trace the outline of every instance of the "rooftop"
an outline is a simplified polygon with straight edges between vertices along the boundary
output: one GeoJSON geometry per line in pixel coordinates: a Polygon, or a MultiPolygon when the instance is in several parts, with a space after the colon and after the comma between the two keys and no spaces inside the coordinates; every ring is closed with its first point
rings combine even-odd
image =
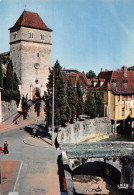
{"type": "MultiPolygon", "coordinates": [[[[134,94],[134,71],[128,71],[127,68],[124,70],[118,70],[112,71],[100,72],[96,78],[99,81],[102,81],[103,78],[103,83],[101,86],[98,81],[97,83],[95,86],[91,85],[90,88],[91,89],[102,90],[110,90],[117,94],[134,94]]],[[[93,80],[92,83],[94,82],[93,80]]]]}
{"type": "Polygon", "coordinates": [[[20,17],[19,18],[14,25],[14,26],[9,29],[10,30],[20,27],[25,27],[39,29],[48,31],[52,31],[51,29],[46,26],[46,25],[43,21],[38,14],[38,13],[31,12],[27,11],[24,10],[20,17]]]}

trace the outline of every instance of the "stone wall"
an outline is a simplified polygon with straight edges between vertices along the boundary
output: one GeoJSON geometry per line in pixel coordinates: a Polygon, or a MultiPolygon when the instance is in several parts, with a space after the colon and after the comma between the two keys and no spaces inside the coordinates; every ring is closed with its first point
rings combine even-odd
{"type": "Polygon", "coordinates": [[[12,100],[11,103],[3,101],[2,102],[2,121],[4,121],[11,117],[12,116],[17,113],[17,109],[16,102],[12,100]]]}
{"type": "Polygon", "coordinates": [[[65,128],[60,131],[58,135],[58,140],[59,144],[62,143],[77,143],[82,142],[88,139],[98,136],[109,134],[111,133],[111,123],[110,119],[106,117],[101,117],[103,118],[88,119],[88,120],[76,122],[75,124],[70,124],[65,128]]]}
{"type": "Polygon", "coordinates": [[[27,119],[30,120],[38,120],[36,119],[40,120],[44,120],[45,119],[44,108],[44,104],[45,104],[43,100],[41,103],[41,110],[40,115],[41,116],[37,117],[37,112],[35,112],[35,107],[34,109],[35,105],[34,103],[30,108],[30,110],[29,110],[27,119]]]}

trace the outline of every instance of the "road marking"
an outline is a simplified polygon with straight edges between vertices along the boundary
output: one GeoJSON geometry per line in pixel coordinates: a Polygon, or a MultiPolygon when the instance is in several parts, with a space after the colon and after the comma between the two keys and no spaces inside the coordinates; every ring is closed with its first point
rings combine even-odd
{"type": "Polygon", "coordinates": [[[8,195],[19,195],[19,192],[9,192],[8,195]]]}
{"type": "Polygon", "coordinates": [[[15,184],[13,190],[14,193],[15,191],[19,177],[20,173],[23,163],[23,161],[21,161],[21,163],[18,173],[15,184]]]}

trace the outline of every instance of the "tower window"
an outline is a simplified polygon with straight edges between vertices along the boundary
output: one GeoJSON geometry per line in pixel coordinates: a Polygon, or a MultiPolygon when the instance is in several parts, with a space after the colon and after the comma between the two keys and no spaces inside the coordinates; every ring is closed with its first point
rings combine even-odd
{"type": "Polygon", "coordinates": [[[16,33],[14,33],[13,37],[14,35],[14,39],[16,39],[16,33]]]}
{"type": "Polygon", "coordinates": [[[28,37],[32,38],[35,36],[32,34],[34,33],[30,32],[30,36],[28,37]]]}
{"type": "Polygon", "coordinates": [[[39,57],[39,53],[37,53],[37,57],[39,57]]]}
{"type": "Polygon", "coordinates": [[[45,36],[44,34],[41,34],[41,40],[44,40],[45,36]]]}

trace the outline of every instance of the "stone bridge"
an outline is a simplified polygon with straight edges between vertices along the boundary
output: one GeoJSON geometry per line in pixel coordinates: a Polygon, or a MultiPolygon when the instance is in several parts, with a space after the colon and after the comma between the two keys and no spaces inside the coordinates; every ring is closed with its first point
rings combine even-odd
{"type": "Polygon", "coordinates": [[[111,124],[108,118],[104,117],[105,118],[97,118],[80,122],[70,125],[66,128],[61,130],[58,135],[58,139],[59,146],[62,151],[62,156],[63,162],[66,181],[68,194],[70,195],[74,195],[73,178],[74,175],[90,175],[99,176],[104,178],[108,178],[121,187],[122,186],[127,185],[129,189],[134,190],[134,142],[121,142],[117,141],[111,142],[110,141],[104,142],[89,142],[85,143],[84,140],[102,135],[111,135],[111,124]]]}
{"type": "Polygon", "coordinates": [[[65,174],[68,192],[68,194],[72,195],[74,190],[73,188],[73,184],[72,179],[74,175],[93,175],[102,177],[110,179],[114,182],[120,186],[122,186],[127,185],[130,189],[134,190],[134,142],[91,142],[93,143],[65,144],[61,144],[60,147],[62,150],[62,156],[65,174]]]}

